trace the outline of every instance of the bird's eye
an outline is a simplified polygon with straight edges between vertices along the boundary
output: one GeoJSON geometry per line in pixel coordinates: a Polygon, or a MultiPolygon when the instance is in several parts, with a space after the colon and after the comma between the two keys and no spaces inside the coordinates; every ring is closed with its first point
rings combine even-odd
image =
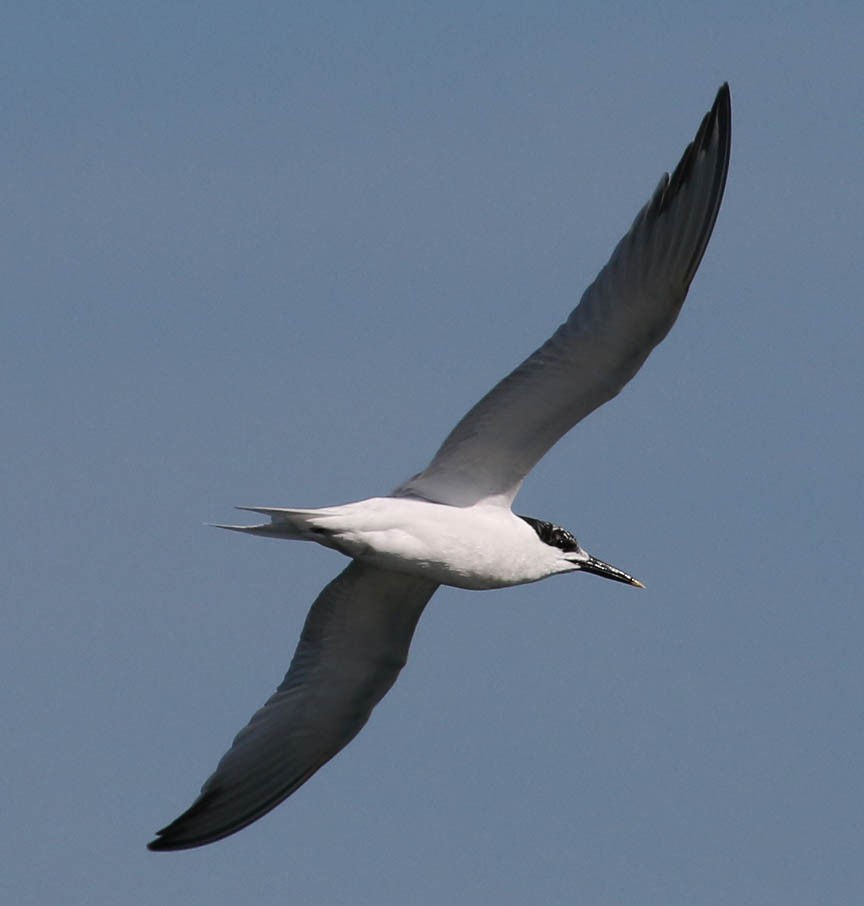
{"type": "Polygon", "coordinates": [[[578,550],[578,543],[576,539],[571,533],[564,529],[555,527],[551,539],[553,545],[564,551],[578,550]]]}

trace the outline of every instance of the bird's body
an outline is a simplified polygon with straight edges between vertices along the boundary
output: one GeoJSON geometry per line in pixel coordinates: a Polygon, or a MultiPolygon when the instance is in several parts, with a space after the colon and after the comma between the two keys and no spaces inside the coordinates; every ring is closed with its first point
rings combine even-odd
{"type": "Polygon", "coordinates": [[[364,500],[339,506],[308,510],[273,508],[242,508],[271,516],[271,523],[255,526],[220,526],[236,531],[272,537],[314,541],[367,564],[450,586],[473,590],[493,589],[534,582],[555,574],[579,569],[578,560],[566,559],[562,550],[543,542],[529,522],[513,513],[509,508],[488,504],[460,508],[415,497],[391,496],[364,500]]]}
{"type": "Polygon", "coordinates": [[[580,302],[550,339],[500,382],[459,421],[426,469],[386,496],[320,509],[246,507],[271,519],[262,525],[223,527],[253,535],[317,542],[351,558],[351,563],[321,593],[310,610],[292,662],[282,684],[235,739],[191,807],[160,832],[149,848],[174,851],[213,842],[250,824],[286,798],[353,739],[402,670],[418,618],[439,584],[477,590],[531,583],[561,572],[588,572],[638,587],[636,579],[586,553],[569,532],[548,522],[514,514],[510,508],[526,475],[554,443],[590,412],[618,394],[674,324],[711,235],[725,187],[731,143],[731,108],[728,87],[724,85],[671,177],[663,179],[580,302]]]}

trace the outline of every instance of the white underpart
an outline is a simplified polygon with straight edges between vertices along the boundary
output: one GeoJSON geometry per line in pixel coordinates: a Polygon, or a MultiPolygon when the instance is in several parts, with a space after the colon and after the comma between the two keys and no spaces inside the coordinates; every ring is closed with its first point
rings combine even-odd
{"type": "Polygon", "coordinates": [[[557,549],[541,542],[533,528],[506,508],[482,505],[459,508],[412,498],[385,497],[369,499],[340,506],[311,510],[279,508],[243,508],[269,515],[272,523],[256,526],[223,526],[236,531],[301,540],[311,540],[378,567],[428,579],[440,584],[475,590],[497,588],[533,582],[557,573],[573,571],[577,566],[557,549]]]}

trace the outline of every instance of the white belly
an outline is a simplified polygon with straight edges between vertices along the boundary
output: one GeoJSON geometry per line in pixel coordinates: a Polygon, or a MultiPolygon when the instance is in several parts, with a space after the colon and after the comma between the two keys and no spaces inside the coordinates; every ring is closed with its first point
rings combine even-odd
{"type": "Polygon", "coordinates": [[[408,498],[374,498],[356,503],[317,511],[311,522],[326,531],[332,546],[353,557],[393,571],[419,575],[442,584],[471,589],[489,589],[538,581],[554,572],[546,562],[534,530],[508,510],[498,507],[457,508],[408,498]]]}

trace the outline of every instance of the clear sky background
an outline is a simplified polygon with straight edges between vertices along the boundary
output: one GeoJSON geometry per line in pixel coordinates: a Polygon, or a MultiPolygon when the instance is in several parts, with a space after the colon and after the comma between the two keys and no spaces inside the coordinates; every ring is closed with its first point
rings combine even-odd
{"type": "Polygon", "coordinates": [[[864,886],[862,525],[864,16],[858,3],[31,3],[7,4],[0,33],[2,528],[0,900],[12,904],[341,904],[582,903],[600,906],[859,903],[864,886]],[[724,79],[734,96],[733,154],[724,208],[680,321],[631,386],[559,444],[526,482],[517,509],[571,527],[589,550],[643,579],[646,592],[578,575],[495,593],[440,590],[420,623],[407,670],[359,738],[286,803],[242,834],[200,851],[163,855],[144,850],[151,833],[187,807],[232,737],[282,678],[311,600],[344,563],[331,551],[216,532],[202,523],[234,519],[232,504],[323,505],[384,493],[425,464],[457,417],[564,319],[666,169],[672,169],[724,79]]]}

